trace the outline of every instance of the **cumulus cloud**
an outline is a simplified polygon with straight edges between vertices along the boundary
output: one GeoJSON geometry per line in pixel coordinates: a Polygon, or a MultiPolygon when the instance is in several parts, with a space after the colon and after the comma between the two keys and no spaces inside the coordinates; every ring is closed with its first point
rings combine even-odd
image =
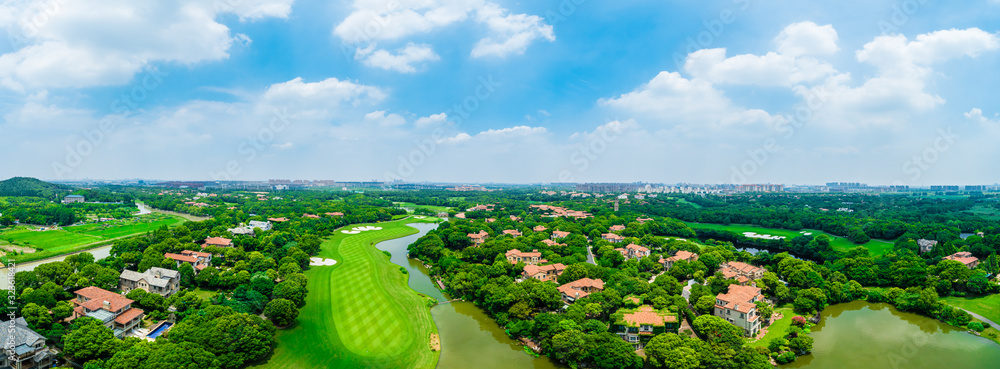
{"type": "Polygon", "coordinates": [[[418,128],[424,128],[437,126],[442,125],[446,123],[448,118],[446,113],[441,113],[435,114],[425,117],[418,118],[415,122],[415,126],[418,128]]]}
{"type": "Polygon", "coordinates": [[[254,0],[238,2],[236,6],[218,6],[214,3],[190,0],[174,1],[158,0],[146,3],[121,0],[82,0],[56,3],[42,22],[31,21],[39,10],[28,1],[6,7],[7,18],[26,20],[7,25],[16,45],[15,51],[0,55],[0,85],[14,90],[39,89],[54,87],[74,88],[125,84],[148,63],[167,62],[190,64],[227,59],[234,41],[247,42],[248,38],[232,35],[229,28],[217,22],[215,17],[224,13],[235,14],[245,21],[268,17],[287,18],[293,0],[254,0]]]}
{"type": "Polygon", "coordinates": [[[966,119],[987,126],[1000,124],[1000,115],[996,114],[994,115],[993,119],[988,118],[983,115],[983,111],[978,108],[972,108],[969,112],[963,113],[966,119]]]}
{"type": "Polygon", "coordinates": [[[366,50],[359,50],[354,57],[357,59],[361,59],[365,65],[402,73],[414,73],[418,71],[414,64],[439,60],[439,57],[429,45],[423,44],[418,45],[411,43],[405,47],[397,50],[395,54],[389,52],[385,50],[376,50],[372,51],[372,47],[366,50]]]}
{"type": "Polygon", "coordinates": [[[555,41],[553,27],[545,23],[544,19],[535,15],[517,14],[507,14],[506,10],[495,4],[489,4],[479,9],[477,19],[488,26],[491,35],[479,41],[471,52],[472,57],[480,58],[489,56],[502,57],[512,54],[522,55],[530,43],[537,39],[544,39],[550,41],[555,41]]]}

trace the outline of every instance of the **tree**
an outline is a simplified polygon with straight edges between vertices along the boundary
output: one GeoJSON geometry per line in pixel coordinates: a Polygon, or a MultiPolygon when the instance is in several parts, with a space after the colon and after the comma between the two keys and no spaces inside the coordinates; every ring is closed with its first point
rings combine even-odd
{"type": "Polygon", "coordinates": [[[702,315],[695,319],[693,323],[693,328],[703,337],[705,337],[706,341],[712,344],[724,345],[734,349],[742,346],[744,342],[743,335],[743,329],[731,324],[720,318],[710,315],[702,315]]]}
{"type": "Polygon", "coordinates": [[[789,349],[795,352],[799,355],[803,355],[807,354],[812,351],[814,339],[810,336],[805,334],[799,334],[795,337],[790,339],[788,345],[789,349]]]}
{"type": "Polygon", "coordinates": [[[298,315],[299,311],[297,306],[292,302],[286,299],[274,299],[268,303],[264,310],[264,315],[268,317],[277,326],[286,326],[292,324],[298,315]]]}
{"type": "Polygon", "coordinates": [[[306,291],[305,288],[295,281],[289,280],[285,280],[275,286],[273,290],[273,299],[286,299],[293,302],[300,307],[305,304],[306,291]]]}
{"type": "Polygon", "coordinates": [[[189,342],[183,342],[179,344],[167,343],[159,345],[149,356],[142,367],[144,369],[217,369],[221,367],[220,361],[216,355],[193,343],[189,342]]]}
{"type": "Polygon", "coordinates": [[[586,361],[590,363],[592,367],[602,369],[639,369],[642,365],[642,359],[636,354],[633,346],[624,341],[615,334],[608,332],[601,333],[587,336],[584,344],[586,355],[586,361]]]}
{"type": "Polygon", "coordinates": [[[80,362],[85,362],[96,359],[102,359],[110,357],[116,346],[116,339],[111,329],[105,326],[95,319],[87,319],[83,322],[74,322],[75,328],[63,337],[65,351],[67,355],[71,356],[80,362]]]}
{"type": "Polygon", "coordinates": [[[584,339],[586,335],[578,330],[569,330],[555,335],[551,340],[551,357],[561,362],[575,364],[584,356],[584,339]]]}
{"type": "Polygon", "coordinates": [[[710,295],[703,295],[698,299],[694,305],[695,310],[700,314],[711,314],[714,308],[716,302],[716,298],[710,295]]]}
{"type": "Polygon", "coordinates": [[[22,315],[32,328],[37,330],[42,329],[47,329],[51,323],[52,319],[47,308],[33,303],[28,303],[22,308],[21,313],[22,315]]]}
{"type": "Polygon", "coordinates": [[[774,307],[768,303],[764,301],[758,301],[754,304],[756,304],[759,315],[766,321],[770,320],[774,312],[774,307]]]}

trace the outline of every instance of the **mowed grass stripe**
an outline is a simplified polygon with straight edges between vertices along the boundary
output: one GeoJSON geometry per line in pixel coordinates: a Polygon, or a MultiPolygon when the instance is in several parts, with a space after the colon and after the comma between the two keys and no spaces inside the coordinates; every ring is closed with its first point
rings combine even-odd
{"type": "Polygon", "coordinates": [[[334,266],[314,267],[305,272],[309,279],[309,293],[296,325],[277,334],[278,344],[272,356],[265,362],[254,366],[262,368],[405,368],[431,369],[436,366],[438,354],[430,350],[428,344],[429,334],[437,331],[424,298],[408,287],[407,278],[387,256],[375,247],[378,242],[414,234],[417,230],[404,224],[415,220],[406,220],[373,224],[384,229],[351,235],[338,233],[323,243],[318,257],[333,258],[339,262],[334,266]]]}

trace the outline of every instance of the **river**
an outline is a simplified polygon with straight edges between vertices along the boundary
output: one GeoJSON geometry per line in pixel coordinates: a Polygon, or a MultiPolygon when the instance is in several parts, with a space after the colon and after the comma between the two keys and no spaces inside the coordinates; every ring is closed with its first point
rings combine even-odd
{"type": "MultiPolygon", "coordinates": [[[[467,368],[490,369],[522,368],[531,369],[553,369],[561,367],[546,357],[535,358],[524,352],[520,343],[509,338],[503,329],[481,309],[470,302],[457,301],[441,304],[431,309],[431,313],[440,334],[442,349],[437,369],[463,369],[467,368]]],[[[375,247],[391,253],[391,261],[407,269],[409,277],[408,285],[416,291],[432,297],[443,303],[449,298],[439,290],[429,276],[428,271],[419,261],[407,258],[407,246],[431,230],[436,228],[437,224],[416,223],[408,225],[419,230],[418,234],[381,242],[375,247]]]]}
{"type": "Polygon", "coordinates": [[[857,301],[830,306],[823,311],[823,320],[813,328],[812,336],[815,340],[812,353],[780,368],[835,369],[845,368],[876,369],[888,368],[925,369],[976,369],[1000,367],[1000,346],[990,340],[969,334],[962,330],[923,316],[899,311],[890,305],[857,301]]]}

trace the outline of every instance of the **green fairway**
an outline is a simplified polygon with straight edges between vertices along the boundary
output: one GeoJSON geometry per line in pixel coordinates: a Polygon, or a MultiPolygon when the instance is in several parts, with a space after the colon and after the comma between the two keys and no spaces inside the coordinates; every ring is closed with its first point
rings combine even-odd
{"type": "Polygon", "coordinates": [[[951,305],[971,311],[995,322],[1000,323],[1000,294],[995,294],[986,296],[974,298],[956,297],[947,297],[942,300],[951,305]]]}
{"type": "Polygon", "coordinates": [[[39,231],[31,230],[21,229],[0,233],[0,237],[14,241],[21,245],[42,248],[47,250],[68,249],[77,246],[91,243],[101,241],[102,237],[91,235],[79,234],[62,230],[39,231]]]}
{"type": "Polygon", "coordinates": [[[173,227],[186,221],[178,217],[159,214],[153,214],[106,222],[64,227],[58,230],[36,231],[31,228],[20,226],[0,232],[0,239],[12,241],[19,246],[41,248],[42,251],[17,255],[9,255],[8,257],[18,262],[27,262],[64,254],[82,251],[103,245],[109,244],[116,239],[144,234],[164,226],[173,227]]]}
{"type": "Polygon", "coordinates": [[[437,331],[424,298],[407,286],[408,276],[402,273],[399,266],[391,263],[386,255],[375,247],[378,242],[414,234],[417,230],[404,224],[428,220],[424,218],[369,224],[383,229],[351,234],[338,233],[322,244],[318,257],[336,259],[338,264],[331,266],[314,266],[305,272],[309,279],[309,293],[295,325],[276,334],[279,343],[271,357],[256,367],[269,368],[435,368],[439,354],[429,349],[429,337],[437,331]]]}
{"type": "Polygon", "coordinates": [[[831,238],[831,244],[834,249],[838,251],[846,251],[861,246],[868,248],[872,256],[882,255],[893,249],[893,243],[888,241],[873,239],[865,244],[859,245],[853,243],[846,238],[832,235],[818,230],[812,230],[804,229],[800,231],[796,231],[783,229],[767,228],[749,225],[726,225],[706,223],[683,222],[692,228],[703,228],[729,231],[741,234],[745,232],[754,232],[762,235],[783,236],[789,239],[810,233],[813,237],[821,234],[825,234],[831,238]]]}

